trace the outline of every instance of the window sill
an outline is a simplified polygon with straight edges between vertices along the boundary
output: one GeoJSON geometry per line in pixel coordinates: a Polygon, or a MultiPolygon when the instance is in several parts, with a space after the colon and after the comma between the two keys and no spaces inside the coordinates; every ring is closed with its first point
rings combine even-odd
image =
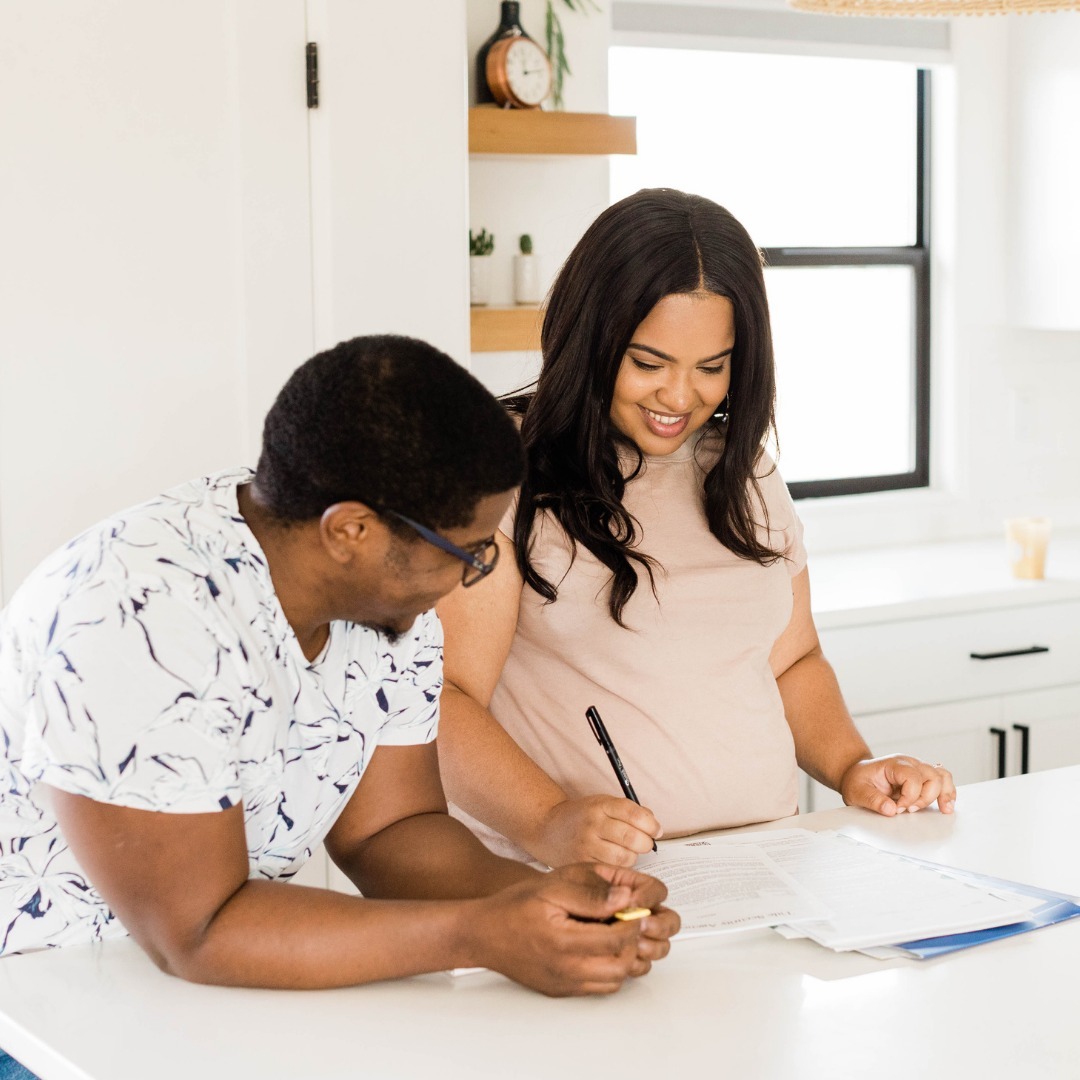
{"type": "Polygon", "coordinates": [[[966,503],[953,492],[922,488],[865,494],[833,496],[797,501],[796,510],[806,529],[807,547],[814,553],[925,543],[987,533],[987,527],[980,522],[964,523],[966,503]]]}

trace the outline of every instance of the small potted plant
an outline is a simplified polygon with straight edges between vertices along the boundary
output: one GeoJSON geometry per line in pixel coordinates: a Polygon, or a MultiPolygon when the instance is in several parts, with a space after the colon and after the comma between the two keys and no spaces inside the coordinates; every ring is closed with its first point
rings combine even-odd
{"type": "Polygon", "coordinates": [[[520,254],[514,256],[513,265],[514,294],[515,302],[520,305],[535,305],[541,301],[537,258],[533,253],[533,243],[530,235],[524,234],[519,237],[520,254]]]}
{"type": "Polygon", "coordinates": [[[476,236],[470,228],[469,235],[470,271],[470,302],[472,306],[484,306],[489,302],[490,290],[490,257],[494,248],[494,236],[488,233],[483,227],[476,236]]]}

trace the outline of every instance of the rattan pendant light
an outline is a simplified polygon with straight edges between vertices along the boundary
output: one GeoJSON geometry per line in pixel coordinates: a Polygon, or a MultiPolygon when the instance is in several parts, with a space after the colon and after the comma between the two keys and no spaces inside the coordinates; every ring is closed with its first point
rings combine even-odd
{"type": "Polygon", "coordinates": [[[1080,11],[1080,0],[787,0],[790,6],[799,10],[822,14],[838,14],[872,16],[958,16],[1017,13],[1022,14],[1062,11],[1080,11]]]}

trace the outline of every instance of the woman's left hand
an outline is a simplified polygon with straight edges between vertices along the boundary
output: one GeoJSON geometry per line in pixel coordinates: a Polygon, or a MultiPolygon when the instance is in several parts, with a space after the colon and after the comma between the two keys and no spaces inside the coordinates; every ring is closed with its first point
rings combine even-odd
{"type": "Polygon", "coordinates": [[[953,813],[956,797],[956,790],[951,773],[939,764],[930,764],[906,755],[892,755],[883,757],[861,760],[849,767],[842,777],[839,790],[846,804],[867,808],[885,816],[891,816],[906,812],[913,813],[930,805],[936,800],[940,811],[946,814],[953,813]]]}

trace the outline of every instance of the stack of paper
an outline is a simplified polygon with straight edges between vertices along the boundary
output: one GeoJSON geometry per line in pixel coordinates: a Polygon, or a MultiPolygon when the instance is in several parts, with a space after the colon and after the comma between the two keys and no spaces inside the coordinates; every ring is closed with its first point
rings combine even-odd
{"type": "Polygon", "coordinates": [[[1029,907],[1028,917],[1023,921],[998,927],[932,937],[863,951],[870,955],[884,959],[899,955],[922,959],[926,959],[1051,925],[1080,915],[1080,898],[1027,885],[990,877],[930,863],[926,864],[942,872],[987,888],[994,889],[1020,897],[1029,907]]]}
{"type": "Polygon", "coordinates": [[[820,833],[797,829],[668,843],[638,861],[637,868],[662,879],[669,888],[669,904],[682,915],[684,937],[772,925],[789,937],[806,937],[837,951],[864,950],[875,956],[896,955],[928,956],[979,942],[973,938],[963,943],[952,939],[990,931],[1015,933],[1080,914],[1077,899],[991,879],[886,852],[838,833],[820,833]]]}

